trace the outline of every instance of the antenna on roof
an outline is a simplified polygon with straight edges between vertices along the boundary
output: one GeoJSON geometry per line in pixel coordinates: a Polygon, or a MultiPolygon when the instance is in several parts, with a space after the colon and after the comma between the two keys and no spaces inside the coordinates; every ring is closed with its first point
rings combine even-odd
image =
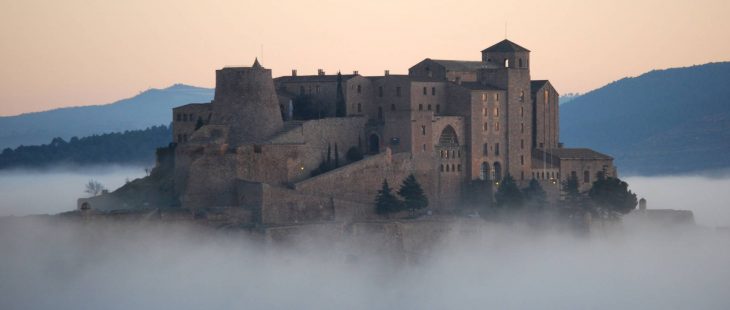
{"type": "Polygon", "coordinates": [[[262,43],[260,49],[261,49],[260,54],[260,56],[263,63],[264,60],[264,48],[262,43]]]}
{"type": "Polygon", "coordinates": [[[506,20],[505,22],[504,35],[505,39],[507,39],[507,28],[508,24],[506,20]]]}

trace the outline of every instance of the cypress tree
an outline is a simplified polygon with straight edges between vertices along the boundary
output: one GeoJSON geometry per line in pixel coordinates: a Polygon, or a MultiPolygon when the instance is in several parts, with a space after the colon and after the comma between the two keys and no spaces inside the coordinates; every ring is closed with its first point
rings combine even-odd
{"type": "Polygon", "coordinates": [[[413,174],[410,174],[403,182],[398,192],[399,195],[404,198],[404,207],[412,213],[414,213],[416,210],[426,208],[428,205],[428,199],[425,195],[423,190],[413,174]]]}
{"type": "Polygon", "coordinates": [[[339,158],[338,145],[339,144],[335,143],[335,153],[334,151],[335,168],[338,168],[339,166],[339,158]]]}

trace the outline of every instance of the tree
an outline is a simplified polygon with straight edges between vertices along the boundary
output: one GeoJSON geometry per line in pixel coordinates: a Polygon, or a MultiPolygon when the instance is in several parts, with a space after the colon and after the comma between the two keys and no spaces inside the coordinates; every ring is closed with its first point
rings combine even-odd
{"type": "Polygon", "coordinates": [[[547,194],[536,179],[532,179],[529,183],[528,187],[524,189],[523,193],[528,206],[533,207],[531,208],[539,209],[543,207],[547,204],[547,194]]]}
{"type": "Polygon", "coordinates": [[[569,208],[578,208],[582,205],[584,201],[583,197],[579,191],[579,186],[577,178],[578,177],[572,176],[562,183],[564,195],[565,206],[569,208]]]}
{"type": "Polygon", "coordinates": [[[346,102],[345,102],[343,90],[342,85],[342,76],[340,72],[338,72],[337,79],[336,102],[336,117],[345,117],[346,115],[346,102]]]}
{"type": "Polygon", "coordinates": [[[401,203],[397,198],[393,195],[392,190],[389,186],[387,180],[384,179],[381,190],[379,190],[375,200],[376,204],[376,213],[383,215],[384,214],[392,213],[400,211],[401,203]]]}
{"type": "Polygon", "coordinates": [[[524,203],[524,197],[522,193],[518,187],[515,181],[510,174],[507,174],[499,185],[498,189],[495,195],[495,198],[497,207],[504,207],[517,208],[521,207],[524,203]]]}
{"type": "Polygon", "coordinates": [[[335,143],[334,160],[334,167],[337,168],[339,167],[339,156],[338,145],[339,144],[335,143]]]}
{"type": "Polygon", "coordinates": [[[90,180],[85,186],[85,192],[93,196],[97,196],[104,192],[105,188],[101,183],[95,180],[90,180]]]}
{"type": "Polygon", "coordinates": [[[429,202],[423,190],[413,174],[410,174],[403,182],[397,194],[404,198],[403,206],[407,209],[412,213],[419,209],[427,208],[429,202]]]}
{"type": "Polygon", "coordinates": [[[615,214],[626,214],[635,209],[638,202],[635,194],[628,190],[628,184],[618,178],[606,177],[602,174],[599,174],[597,179],[593,184],[591,189],[588,194],[591,201],[596,207],[607,211],[609,217],[614,217],[615,214]]]}

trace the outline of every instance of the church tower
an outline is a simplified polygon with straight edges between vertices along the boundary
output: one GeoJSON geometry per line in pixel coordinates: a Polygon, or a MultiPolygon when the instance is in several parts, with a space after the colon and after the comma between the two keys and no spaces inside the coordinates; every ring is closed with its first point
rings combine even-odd
{"type": "Polygon", "coordinates": [[[529,50],[515,43],[506,39],[487,48],[482,51],[482,61],[492,63],[502,67],[522,69],[529,69],[529,50]]]}

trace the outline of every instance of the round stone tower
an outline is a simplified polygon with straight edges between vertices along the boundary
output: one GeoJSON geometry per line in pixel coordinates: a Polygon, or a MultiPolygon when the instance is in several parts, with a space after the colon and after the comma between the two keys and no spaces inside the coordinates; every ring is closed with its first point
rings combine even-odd
{"type": "Polygon", "coordinates": [[[212,103],[213,114],[210,124],[230,126],[229,143],[235,145],[255,143],[267,140],[284,126],[273,81],[271,70],[263,68],[256,58],[252,67],[238,67],[224,68],[216,71],[216,86],[214,99],[212,103]]]}

